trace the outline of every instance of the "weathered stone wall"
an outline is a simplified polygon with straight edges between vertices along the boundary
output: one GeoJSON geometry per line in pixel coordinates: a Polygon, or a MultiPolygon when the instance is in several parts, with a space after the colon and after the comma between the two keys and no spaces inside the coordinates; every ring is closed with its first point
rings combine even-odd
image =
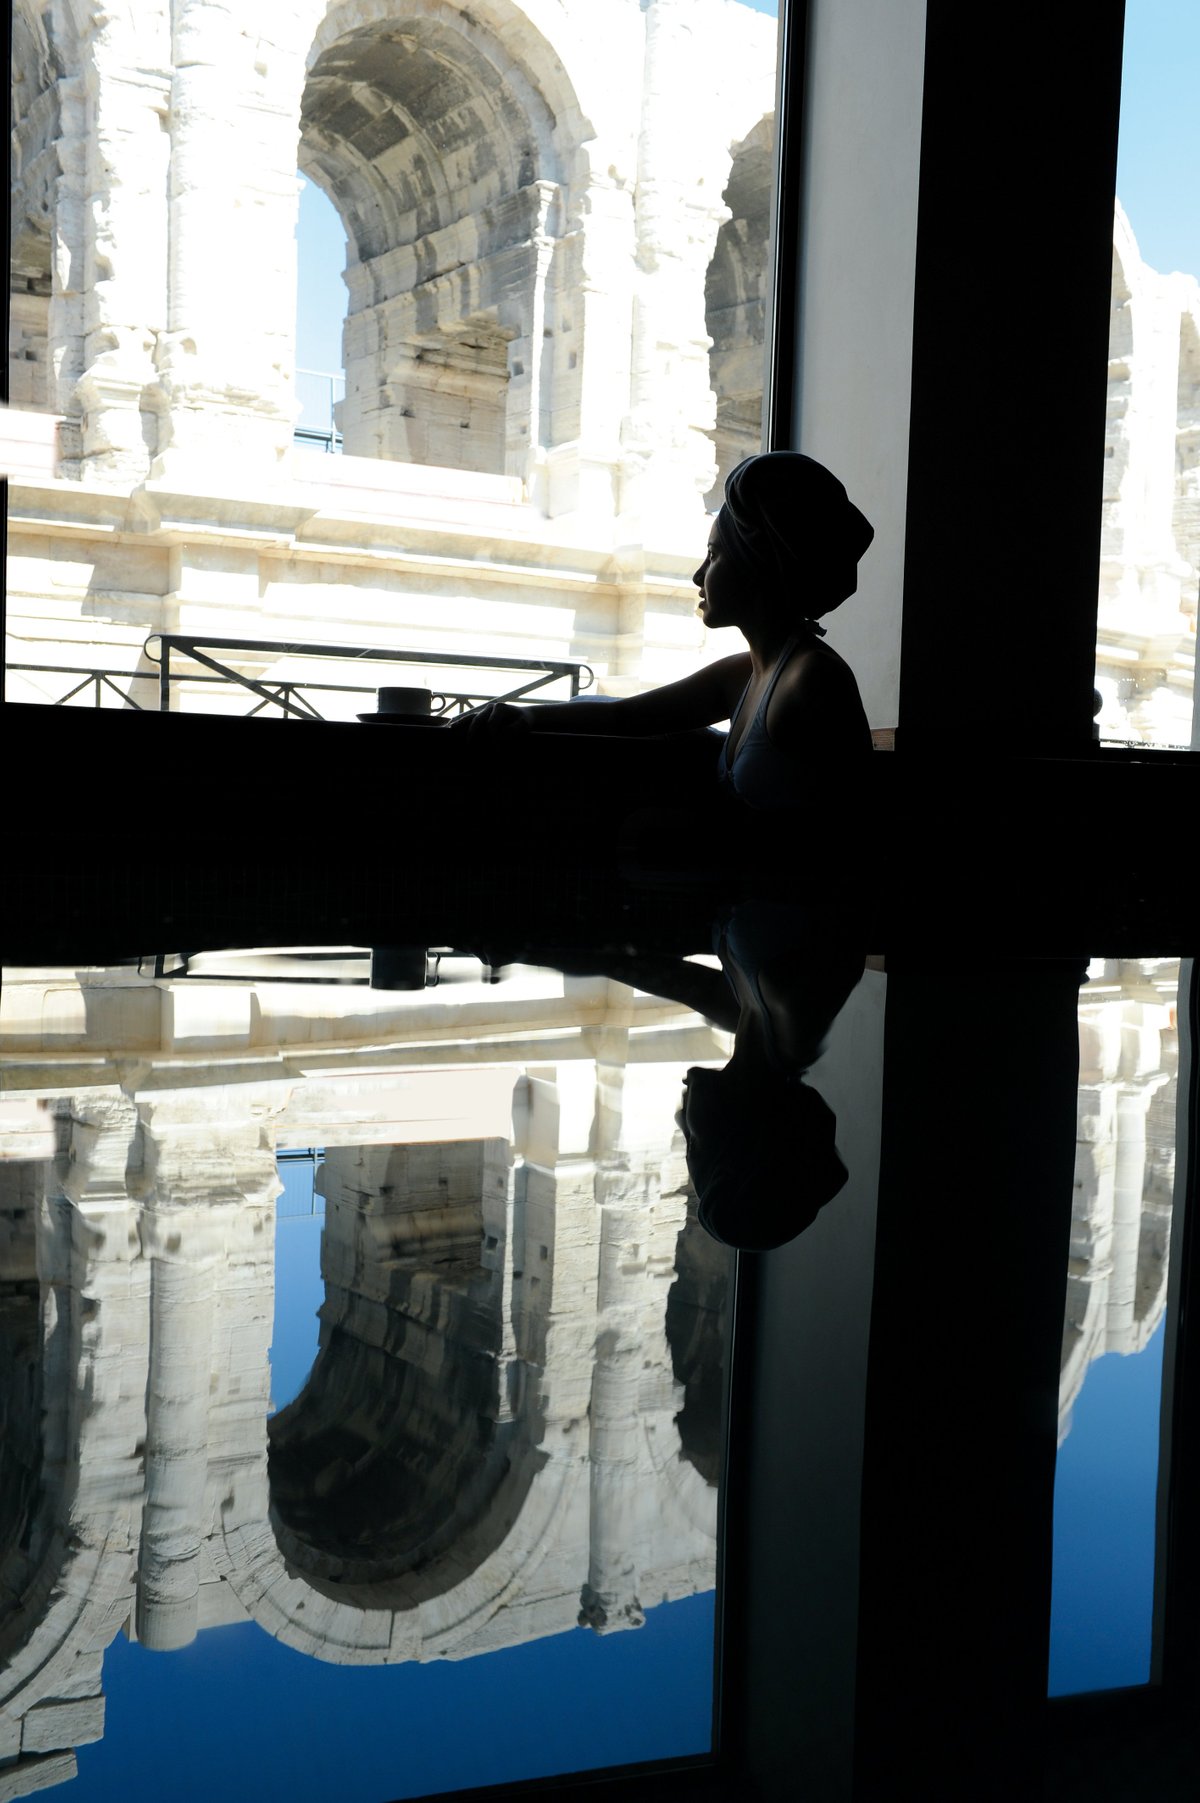
{"type": "Polygon", "coordinates": [[[62,51],[47,28],[47,17],[20,3],[13,6],[13,78],[11,102],[12,129],[9,365],[11,406],[55,410],[56,395],[49,341],[49,316],[55,255],[56,191],[61,169],[58,146],[62,135],[59,85],[70,79],[62,51]]]}
{"type": "Polygon", "coordinates": [[[1178,961],[1115,961],[1094,975],[1081,992],[1079,1109],[1070,1262],[1059,1403],[1059,1440],[1069,1431],[1072,1409],[1092,1361],[1110,1351],[1128,1355],[1141,1351],[1161,1322],[1165,1311],[1176,1148],[1176,1079],[1178,1052],[1175,1012],[1178,961]]]}
{"type": "Polygon", "coordinates": [[[1101,697],[1100,736],[1151,743],[1188,745],[1200,728],[1195,706],[1196,627],[1200,572],[1200,286],[1194,275],[1160,275],[1144,265],[1126,217],[1118,206],[1115,225],[1096,687],[1101,697]]]}
{"type": "MultiPolygon", "coordinates": [[[[154,672],[141,644],[155,630],[399,644],[585,658],[613,693],[676,674],[704,653],[689,578],[704,539],[703,498],[713,482],[717,400],[727,375],[740,386],[726,411],[741,445],[761,377],[760,272],[740,270],[741,299],[723,302],[725,349],[710,366],[704,282],[731,203],[761,262],[775,56],[774,23],[729,0],[488,1],[471,9],[420,0],[399,20],[386,0],[302,0],[230,10],[203,0],[84,15],[57,0],[39,15],[19,6],[15,46],[18,154],[13,268],[17,408],[46,410],[45,430],[9,421],[13,537],[9,660],[154,672]],[[330,195],[348,229],[345,457],[336,473],[292,448],[297,164],[330,195]],[[736,198],[725,198],[736,147],[750,145],[736,198]]],[[[67,687],[53,678],[14,678],[12,693],[54,700],[67,687]]],[[[106,695],[154,705],[149,680],[106,695]]]]}
{"type": "Polygon", "coordinates": [[[716,401],[715,446],[717,474],[707,502],[711,509],[720,505],[725,477],[737,463],[761,449],[767,292],[770,263],[770,227],[774,142],[774,116],[763,120],[735,150],[725,200],[730,216],[721,225],[706,280],[706,324],[711,339],[709,376],[716,401]]]}
{"type": "MultiPolygon", "coordinates": [[[[673,678],[708,655],[689,580],[724,473],[755,446],[760,422],[775,44],[773,23],[730,0],[491,0],[470,9],[420,0],[397,23],[388,0],[297,0],[230,11],[204,0],[110,15],[20,0],[14,30],[13,403],[4,431],[13,481],[9,660],[143,673],[105,696],[155,705],[146,635],[167,630],[583,658],[606,693],[673,678]],[[348,230],[345,457],[336,473],[293,445],[296,164],[332,198],[348,230]]],[[[1149,271],[1117,212],[1097,677],[1103,736],[1186,743],[1192,733],[1200,530],[1200,294],[1194,279],[1149,271]]],[[[51,675],[13,678],[16,697],[55,700],[71,685],[51,675]]],[[[195,687],[182,704],[241,708],[195,687]]]]}

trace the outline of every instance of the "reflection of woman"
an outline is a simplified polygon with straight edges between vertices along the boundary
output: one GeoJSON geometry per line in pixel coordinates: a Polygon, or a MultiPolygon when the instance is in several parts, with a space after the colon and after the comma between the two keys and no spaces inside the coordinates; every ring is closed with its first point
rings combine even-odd
{"type": "Polygon", "coordinates": [[[636,736],[689,731],[729,719],[732,724],[718,761],[718,780],[726,791],[754,808],[772,808],[804,799],[806,783],[819,772],[842,766],[871,748],[870,733],[852,672],[826,643],[818,621],[855,591],[858,562],[873,539],[873,529],[828,469],[799,453],[780,451],[748,459],[731,472],[725,486],[725,501],[713,523],[704,560],[695,573],[701,618],[711,627],[737,626],[747,641],[747,651],[726,657],[673,684],[638,696],[603,702],[585,700],[524,710],[498,703],[467,719],[465,730],[565,731],[636,736]]]}
{"type": "Polygon", "coordinates": [[[745,1250],[769,1250],[797,1236],[844,1184],[848,1174],[835,1149],[835,1117],[820,1095],[801,1080],[819,1056],[830,1027],[863,972],[863,953],[852,939],[813,931],[818,923],[792,906],[752,902],[737,905],[724,922],[716,946],[738,1009],[734,1053],[723,1070],[696,1068],[689,1071],[679,1120],[685,1135],[689,1170],[697,1192],[700,1222],[715,1239],[745,1250]]]}
{"type": "Polygon", "coordinates": [[[744,1250],[768,1250],[796,1237],[845,1183],[848,1174],[835,1148],[836,1119],[822,1097],[802,1080],[819,1058],[831,1026],[864,971],[864,957],[852,906],[812,907],[758,899],[740,901],[722,914],[705,936],[720,956],[720,971],[677,955],[623,949],[528,945],[509,955],[576,974],[599,974],[690,1007],[734,1034],[734,1050],[724,1069],[696,1067],[688,1071],[683,1106],[676,1118],[684,1133],[688,1168],[697,1193],[699,1222],[713,1238],[744,1250]]]}

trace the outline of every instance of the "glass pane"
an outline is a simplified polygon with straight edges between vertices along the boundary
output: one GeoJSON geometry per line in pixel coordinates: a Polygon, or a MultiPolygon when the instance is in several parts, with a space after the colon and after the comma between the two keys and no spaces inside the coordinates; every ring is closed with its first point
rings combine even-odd
{"type": "Polygon", "coordinates": [[[82,35],[19,6],[14,41],[13,403],[1,426],[12,477],[6,692],[20,702],[351,720],[374,709],[377,689],[404,689],[403,712],[443,714],[532,682],[535,699],[561,699],[579,687],[619,695],[681,676],[729,646],[707,642],[691,581],[708,533],[705,511],[729,465],[760,444],[778,26],[772,0],[695,11],[687,4],[576,3],[534,16],[513,5],[484,20],[457,6],[351,24],[339,8],[304,9],[256,40],[221,6],[198,0],[183,40],[129,9],[82,35]]]}
{"type": "MultiPolygon", "coordinates": [[[[9,1603],[0,1603],[3,1781],[49,1788],[78,1772],[84,1798],[171,1794],[383,1799],[625,1761],[706,1754],[711,1746],[717,1525],[731,1253],[700,1228],[677,1111],[685,1072],[723,1064],[732,1039],[692,1008],[602,977],[513,964],[491,982],[475,957],[442,955],[436,987],[372,988],[368,953],[318,956],[294,953],[211,954],[102,969],[5,970],[1,1024],[0,1331],[4,1336],[0,1535],[9,1603]]],[[[698,984],[725,985],[719,970],[683,963],[698,984]]]]}
{"type": "Polygon", "coordinates": [[[1200,748],[1200,722],[1195,705],[1197,602],[1200,585],[1200,224],[1194,200],[1200,173],[1200,127],[1194,101],[1200,79],[1200,17],[1194,7],[1157,0],[1127,0],[1109,350],[1108,406],[1096,682],[1099,699],[1098,728],[1102,741],[1200,748]]]}
{"type": "Polygon", "coordinates": [[[386,1798],[621,1763],[707,1757],[711,1747],[732,1249],[792,1241],[848,1184],[833,1107],[807,1078],[865,965],[859,949],[809,910],[747,899],[720,911],[674,896],[600,933],[558,917],[562,946],[503,961],[452,949],[312,947],[162,954],[113,966],[5,969],[0,1017],[0,1408],[0,1542],[10,1603],[0,1600],[0,1688],[9,1782],[50,1788],[78,1773],[84,1798],[152,1794],[167,1766],[179,1795],[386,1798]],[[491,1732],[497,1694],[504,1697],[504,1735],[491,1732]]]}
{"type": "Polygon", "coordinates": [[[1179,960],[1095,960],[1080,996],[1080,1082],[1075,1186],[1060,1396],[1060,1444],[1056,1471],[1050,1691],[1054,1695],[1143,1684],[1151,1680],[1160,1454],[1160,1411],[1176,1149],[1179,960]]]}

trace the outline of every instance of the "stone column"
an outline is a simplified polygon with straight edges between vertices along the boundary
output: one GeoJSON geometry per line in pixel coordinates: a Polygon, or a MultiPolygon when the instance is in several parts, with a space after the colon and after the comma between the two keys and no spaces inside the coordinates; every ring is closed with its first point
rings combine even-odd
{"type": "Polygon", "coordinates": [[[1103,698],[1101,734],[1155,742],[1180,742],[1188,737],[1189,664],[1196,603],[1196,543],[1180,537],[1179,497],[1188,479],[1188,449],[1180,433],[1180,406],[1189,385],[1180,366],[1190,317],[1194,320],[1196,283],[1185,276],[1159,274],[1144,263],[1124,213],[1118,204],[1114,229],[1113,300],[1110,324],[1108,406],[1098,629],[1097,685],[1103,698]]]}
{"type": "Polygon", "coordinates": [[[167,223],[164,198],[169,149],[170,53],[169,11],[161,0],[136,8],[100,10],[92,14],[82,46],[80,87],[64,83],[64,140],[54,298],[50,313],[51,354],[59,373],[59,405],[78,422],[79,441],[63,447],[82,459],[75,467],[87,478],[127,488],[144,478],[157,443],[161,399],[154,362],[158,336],[165,324],[167,223]]]}
{"type": "MultiPolygon", "coordinates": [[[[658,1536],[651,1523],[660,1506],[653,1470],[679,1450],[673,1416],[683,1401],[681,1388],[674,1384],[665,1333],[666,1296],[673,1273],[674,1243],[686,1209],[686,1198],[677,1199],[664,1226],[660,1210],[662,1161],[673,1132],[673,1112],[663,1093],[663,1069],[629,1071],[627,1032],[606,1032],[596,1070],[595,1193],[600,1215],[595,1354],[590,1411],[590,1539],[588,1578],[582,1594],[581,1619],[600,1632],[643,1625],[640,1558],[659,1558],[658,1536]]],[[[666,1067],[666,1087],[678,1088],[678,1074],[666,1067]]]]}
{"type": "MultiPolygon", "coordinates": [[[[144,1200],[140,1242],[151,1272],[150,1337],[145,1455],[146,1486],[138,1569],[137,1633],[146,1645],[165,1650],[188,1644],[197,1632],[202,1542],[209,1527],[210,1395],[230,1388],[224,1364],[234,1348],[234,1333],[217,1331],[220,1314],[216,1274],[223,1288],[230,1280],[228,1252],[235,1245],[244,1257],[245,1216],[263,1218],[279,1193],[271,1117],[287,1103],[289,1085],[257,1084],[138,1093],[139,1145],[131,1170],[131,1186],[144,1200]]],[[[255,1400],[262,1404],[266,1373],[262,1371],[255,1400]]]]}
{"type": "Polygon", "coordinates": [[[551,211],[560,196],[556,183],[540,182],[535,185],[537,200],[530,236],[533,253],[532,292],[527,337],[515,340],[509,345],[506,435],[506,471],[532,486],[544,452],[551,439],[551,419],[555,400],[554,325],[547,312],[547,287],[556,245],[548,229],[551,211]]]}
{"type": "MultiPolygon", "coordinates": [[[[78,1474],[77,1517],[90,1515],[89,1487],[95,1485],[98,1514],[115,1498],[131,1509],[140,1488],[137,1447],[144,1430],[145,1359],[144,1346],[145,1274],[137,1237],[137,1210],[128,1193],[127,1174],[137,1127],[136,1113],[127,1096],[114,1087],[76,1094],[58,1106],[59,1148],[38,1241],[38,1272],[43,1292],[44,1344],[48,1456],[78,1474]]],[[[77,1521],[76,1532],[91,1532],[77,1521]]]]}
{"type": "Polygon", "coordinates": [[[553,421],[545,464],[545,491],[538,496],[551,517],[575,510],[598,521],[611,519],[618,507],[622,458],[622,434],[629,407],[632,317],[636,251],[634,219],[635,158],[631,147],[628,168],[595,168],[581,199],[579,229],[559,243],[552,279],[554,294],[571,296],[578,363],[577,386],[572,396],[577,415],[572,431],[563,420],[553,421]]]}
{"type": "Polygon", "coordinates": [[[152,1252],[150,1314],[150,1364],[147,1394],[146,1485],[139,1562],[136,1624],[139,1640],[158,1651],[187,1645],[196,1635],[208,1452],[207,1414],[212,1345],[213,1257],[192,1260],[165,1249],[183,1236],[174,1227],[172,1211],[149,1211],[144,1226],[144,1246],[152,1252]]]}
{"type": "Polygon", "coordinates": [[[513,1316],[517,1342],[524,1362],[539,1369],[540,1406],[547,1424],[546,1444],[555,1443],[550,1427],[574,1449],[586,1432],[592,1376],[592,1352],[596,1329],[596,1233],[595,1166],[589,1141],[594,1110],[594,1065],[583,1062],[532,1068],[527,1078],[525,1115],[519,1134],[519,1234],[527,1277],[514,1285],[513,1316]]]}
{"type": "Polygon", "coordinates": [[[621,510],[641,516],[645,536],[656,545],[694,539],[703,514],[702,500],[715,478],[712,436],[716,416],[709,371],[709,339],[705,315],[705,279],[720,226],[729,215],[722,198],[731,158],[701,106],[680,112],[679,93],[705,95],[715,86],[712,66],[720,47],[716,37],[700,29],[691,0],[651,0],[646,10],[646,40],[636,206],[636,258],[630,409],[625,429],[621,510]]]}
{"type": "Polygon", "coordinates": [[[56,1151],[47,1166],[36,1236],[37,1276],[41,1295],[40,1464],[36,1510],[22,1528],[20,1561],[10,1557],[5,1581],[18,1592],[23,1577],[35,1583],[39,1616],[5,1668],[0,1688],[11,1719],[20,1714],[20,1746],[42,1781],[58,1782],[74,1774],[73,1747],[100,1739],[103,1733],[102,1650],[128,1616],[133,1585],[133,1553],[141,1484],[139,1461],[145,1418],[144,1291],[134,1210],[129,1201],[126,1176],[137,1119],[127,1097],[113,1086],[62,1097],[54,1106],[56,1151]]]}
{"type": "Polygon", "coordinates": [[[636,1244],[640,1229],[637,1210],[615,1201],[601,1204],[600,1273],[597,1300],[598,1323],[590,1407],[590,1523],[588,1577],[581,1596],[580,1620],[600,1632],[643,1625],[644,1614],[638,1595],[639,1573],[636,1555],[639,1445],[641,1434],[638,1391],[642,1354],[637,1288],[636,1244]]]}
{"type": "MultiPolygon", "coordinates": [[[[241,11],[204,0],[176,0],[172,21],[171,148],[168,189],[169,243],[167,326],[157,358],[167,412],[154,473],[156,481],[179,484],[205,476],[235,482],[233,471],[260,478],[273,472],[291,443],[294,409],[295,224],[298,202],[296,160],[302,69],[294,45],[272,41],[270,20],[264,12],[262,35],[246,25],[241,11]]],[[[287,9],[281,9],[275,29],[281,39],[288,33],[287,9]]]]}
{"type": "Polygon", "coordinates": [[[1116,1146],[1113,1199],[1112,1276],[1109,1287],[1107,1314],[1107,1346],[1127,1353],[1137,1349],[1137,1323],[1135,1318],[1138,1284],[1138,1256],[1147,1178],[1147,1114],[1154,1094],[1169,1081],[1169,1074],[1161,1069],[1161,1038],[1150,1011],[1140,1002],[1128,1002],[1122,1006],[1120,1081],[1116,1087],[1116,1146]]]}

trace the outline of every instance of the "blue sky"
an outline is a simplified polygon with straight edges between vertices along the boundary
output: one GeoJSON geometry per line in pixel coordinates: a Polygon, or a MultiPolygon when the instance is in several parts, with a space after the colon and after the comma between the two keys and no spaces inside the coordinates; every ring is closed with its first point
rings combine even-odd
{"type": "Polygon", "coordinates": [[[302,177],[297,235],[299,248],[300,274],[297,313],[297,368],[333,372],[342,369],[341,328],[346,309],[347,295],[342,273],[346,262],[346,235],[335,208],[316,184],[302,177]]]}
{"type": "Polygon", "coordinates": [[[1117,189],[1146,262],[1162,273],[1178,270],[1200,276],[1200,7],[1195,0],[1127,0],[1117,189]]]}

